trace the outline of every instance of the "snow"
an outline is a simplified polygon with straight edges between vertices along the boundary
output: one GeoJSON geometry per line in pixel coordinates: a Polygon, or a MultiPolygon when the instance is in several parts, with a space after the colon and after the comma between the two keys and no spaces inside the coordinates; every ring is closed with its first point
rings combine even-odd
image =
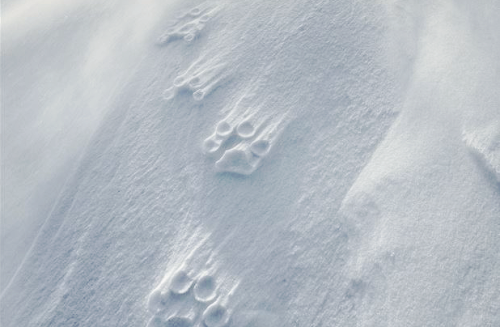
{"type": "Polygon", "coordinates": [[[2,184],[4,188],[2,206],[1,250],[2,260],[0,290],[4,289],[50,211],[72,169],[81,156],[86,145],[110,104],[133,74],[141,57],[150,26],[144,23],[154,18],[155,2],[143,7],[134,2],[114,2],[82,1],[69,4],[64,1],[23,1],[13,4],[2,2],[2,148],[4,159],[2,184]],[[129,20],[129,25],[121,26],[129,20]]]}
{"type": "Polygon", "coordinates": [[[2,326],[336,326],[500,326],[500,50],[500,4],[497,0],[383,1],[176,1],[26,1],[2,3],[2,195],[0,313],[2,326]]]}

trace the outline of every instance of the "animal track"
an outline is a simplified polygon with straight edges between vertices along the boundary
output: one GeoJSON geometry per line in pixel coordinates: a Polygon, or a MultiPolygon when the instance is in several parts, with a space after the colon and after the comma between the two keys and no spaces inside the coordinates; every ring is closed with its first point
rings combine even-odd
{"type": "Polygon", "coordinates": [[[195,299],[200,302],[205,302],[207,303],[215,299],[216,295],[216,286],[215,277],[208,275],[203,276],[197,281],[193,291],[195,299]]]}
{"type": "MultiPolygon", "coordinates": [[[[171,100],[180,92],[185,91],[190,92],[196,101],[202,100],[220,85],[228,76],[225,70],[226,63],[220,61],[219,56],[211,57],[209,61],[203,56],[194,63],[182,74],[176,77],[173,81],[173,85],[164,90],[161,95],[164,100],[171,100]]],[[[165,45],[175,40],[182,39],[189,43],[196,39],[204,28],[206,24],[216,13],[219,10],[217,6],[210,6],[205,3],[192,9],[188,12],[180,16],[171,28],[170,28],[158,38],[157,43],[160,45],[165,45]]]]}
{"type": "Polygon", "coordinates": [[[219,287],[217,279],[212,273],[204,272],[196,273],[196,269],[188,270],[181,268],[174,273],[166,277],[155,290],[150,293],[148,300],[148,310],[153,316],[148,323],[147,327],[189,327],[193,326],[218,327],[223,327],[229,324],[231,315],[226,306],[228,299],[234,288],[223,297],[220,296],[219,287]]]}
{"type": "Polygon", "coordinates": [[[250,121],[244,121],[239,124],[238,125],[236,130],[238,135],[242,138],[245,139],[249,138],[253,136],[255,132],[255,128],[254,127],[250,121]]]}
{"type": "Polygon", "coordinates": [[[243,175],[250,175],[260,167],[262,159],[267,156],[272,146],[272,143],[281,131],[282,127],[281,120],[272,121],[269,117],[263,116],[258,116],[256,110],[247,109],[243,105],[245,112],[240,115],[242,105],[245,98],[242,98],[228,116],[222,120],[216,125],[214,133],[204,140],[202,147],[206,155],[218,157],[215,163],[216,170],[220,172],[228,172],[243,175]]]}
{"type": "Polygon", "coordinates": [[[203,314],[203,320],[204,324],[208,327],[221,327],[225,326],[228,322],[230,316],[226,308],[220,304],[216,303],[211,305],[207,308],[203,314]]]}
{"type": "Polygon", "coordinates": [[[191,287],[193,283],[193,279],[191,279],[185,271],[181,270],[179,270],[174,276],[172,279],[170,286],[170,291],[175,294],[183,294],[187,292],[191,287]]]}
{"type": "Polygon", "coordinates": [[[151,315],[146,327],[258,327],[271,327],[280,325],[279,317],[273,313],[262,310],[249,310],[250,303],[242,297],[242,301],[235,298],[241,281],[231,275],[219,270],[219,263],[215,258],[214,252],[211,247],[205,247],[206,239],[196,244],[189,243],[190,254],[182,258],[182,262],[176,261],[172,262],[177,268],[168,272],[159,284],[149,295],[147,301],[147,308],[151,315]]]}
{"type": "Polygon", "coordinates": [[[226,64],[218,61],[218,58],[212,58],[209,62],[202,57],[189,67],[187,71],[175,78],[172,86],[163,91],[162,96],[165,100],[171,100],[181,91],[191,92],[194,100],[198,101],[202,100],[219,86],[228,76],[225,70],[226,64]]]}
{"type": "Polygon", "coordinates": [[[270,146],[270,142],[267,140],[262,140],[257,140],[251,143],[250,147],[250,151],[254,154],[260,157],[261,157],[267,154],[269,150],[270,146]]]}
{"type": "Polygon", "coordinates": [[[158,38],[157,43],[162,46],[176,40],[183,39],[185,42],[190,43],[197,38],[205,27],[207,22],[214,16],[217,11],[218,7],[210,7],[206,5],[201,5],[190,10],[190,11],[179,17],[172,27],[165,32],[158,38]]]}
{"type": "Polygon", "coordinates": [[[249,175],[253,173],[258,167],[260,163],[261,158],[252,154],[247,148],[238,146],[241,148],[233,148],[225,151],[221,158],[215,163],[215,168],[220,172],[228,172],[245,175],[249,175]]]}

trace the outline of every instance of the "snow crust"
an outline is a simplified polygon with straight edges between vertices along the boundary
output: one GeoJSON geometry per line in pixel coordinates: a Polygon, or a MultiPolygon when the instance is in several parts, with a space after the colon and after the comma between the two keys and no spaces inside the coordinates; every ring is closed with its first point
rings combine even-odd
{"type": "Polygon", "coordinates": [[[2,185],[0,316],[2,326],[317,326],[500,326],[500,36],[500,2],[496,0],[384,1],[175,1],[56,1],[28,0],[2,3],[2,185]]]}

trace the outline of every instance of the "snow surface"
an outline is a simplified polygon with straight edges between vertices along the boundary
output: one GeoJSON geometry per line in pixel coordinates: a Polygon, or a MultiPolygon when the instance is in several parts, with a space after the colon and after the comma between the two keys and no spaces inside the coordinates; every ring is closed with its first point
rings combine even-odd
{"type": "Polygon", "coordinates": [[[72,1],[25,0],[2,1],[2,189],[0,309],[1,326],[373,326],[500,326],[500,32],[500,0],[442,0],[228,1],[72,1]]]}

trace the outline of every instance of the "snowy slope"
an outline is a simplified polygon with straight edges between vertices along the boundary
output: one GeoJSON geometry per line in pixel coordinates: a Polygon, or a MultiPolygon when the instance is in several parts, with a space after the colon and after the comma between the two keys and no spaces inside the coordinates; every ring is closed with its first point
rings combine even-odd
{"type": "Polygon", "coordinates": [[[108,107],[130,78],[144,52],[151,26],[158,17],[157,7],[166,8],[151,0],[144,7],[134,1],[56,1],[30,0],[13,2],[2,1],[2,120],[3,184],[1,239],[0,291],[4,289],[35,237],[40,226],[48,215],[66,180],[108,107]]]}
{"type": "MultiPolygon", "coordinates": [[[[66,160],[68,170],[50,179],[61,191],[52,210],[28,213],[13,230],[12,242],[2,233],[2,260],[19,269],[5,285],[0,299],[2,326],[440,326],[500,326],[500,219],[500,96],[498,1],[481,1],[473,7],[466,1],[295,1],[282,2],[262,1],[190,1],[167,6],[158,2],[117,2],[91,8],[99,13],[94,17],[77,6],[70,8],[82,16],[88,38],[103,38],[102,26],[109,26],[112,49],[97,41],[88,53],[110,51],[103,61],[96,59],[93,72],[101,72],[81,98],[69,93],[62,103],[74,103],[84,109],[60,109],[71,117],[84,110],[91,124],[59,131],[72,139],[63,145],[67,146],[59,158],[49,146],[33,161],[55,175],[66,160]],[[21,265],[5,255],[4,246],[32,237],[39,232],[29,251],[26,246],[10,253],[27,254],[21,265]],[[123,42],[132,32],[138,36],[129,43],[123,42]]],[[[47,191],[52,188],[35,179],[33,188],[23,188],[16,179],[1,182],[20,193],[2,201],[8,204],[39,191],[38,203],[48,206],[56,200],[47,191]]],[[[26,88],[7,83],[3,121],[10,119],[8,109],[40,86],[39,81],[26,88]]],[[[69,76],[66,87],[78,89],[88,78],[69,76]]],[[[7,146],[23,140],[13,131],[5,130],[7,146]]],[[[12,209],[2,209],[2,227],[7,213],[15,217],[22,206],[10,204],[12,209]]],[[[72,58],[81,67],[80,51],[70,50],[60,58],[72,58]]],[[[32,169],[20,167],[21,179],[32,180],[32,169]]],[[[26,135],[37,137],[37,129],[30,125],[24,128],[26,135]]],[[[13,151],[6,147],[7,162],[14,166],[13,151]]],[[[61,85],[47,81],[47,88],[57,93],[61,85]]],[[[5,51],[17,60],[25,50],[5,51]]],[[[74,39],[70,31],[55,42],[74,39]]],[[[33,104],[20,106],[31,113],[33,104]]],[[[2,58],[2,77],[7,69],[2,58]]]]}

